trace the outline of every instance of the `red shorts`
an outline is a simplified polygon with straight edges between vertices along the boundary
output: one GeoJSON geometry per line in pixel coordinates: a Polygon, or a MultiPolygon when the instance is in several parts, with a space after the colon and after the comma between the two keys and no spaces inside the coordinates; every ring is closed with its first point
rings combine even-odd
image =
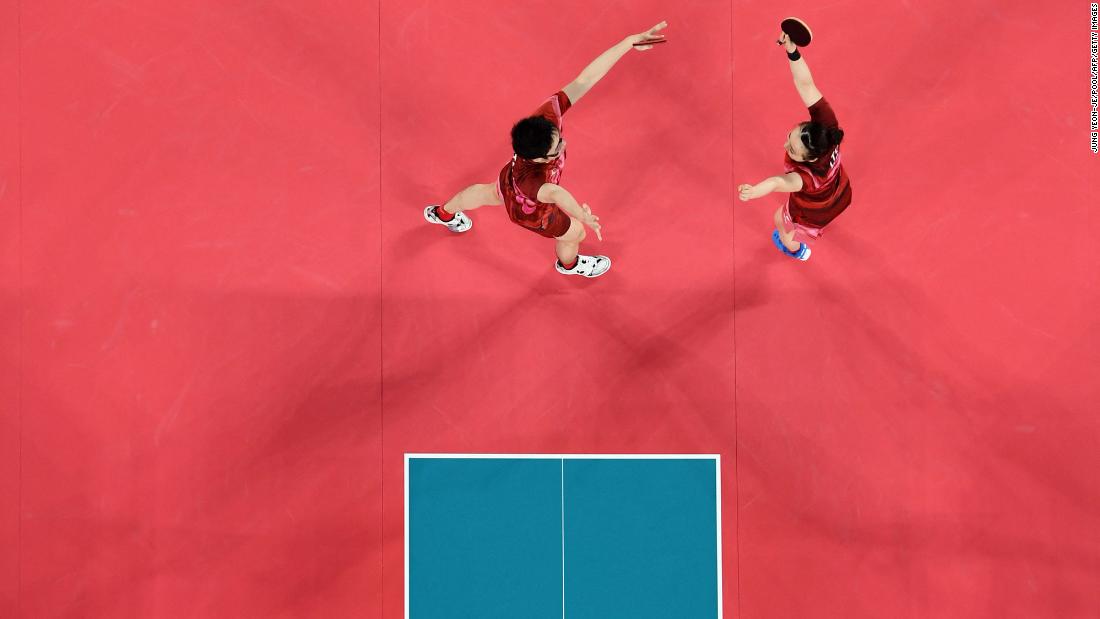
{"type": "Polygon", "coordinates": [[[511,221],[522,227],[548,238],[557,238],[566,234],[571,224],[570,217],[556,205],[530,201],[517,197],[515,193],[506,183],[506,175],[508,168],[506,167],[498,178],[496,186],[497,195],[502,201],[511,221]]]}
{"type": "Polygon", "coordinates": [[[783,219],[784,223],[788,229],[793,228],[795,233],[795,239],[802,243],[819,239],[823,233],[823,228],[805,225],[793,222],[789,210],[789,199],[785,204],[783,210],[783,219]]]}

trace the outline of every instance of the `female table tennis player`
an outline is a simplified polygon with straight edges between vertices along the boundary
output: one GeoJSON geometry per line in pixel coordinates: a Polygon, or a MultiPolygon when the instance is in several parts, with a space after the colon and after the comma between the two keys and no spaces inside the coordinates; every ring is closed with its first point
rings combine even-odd
{"type": "Polygon", "coordinates": [[[779,42],[786,50],[796,89],[809,110],[810,120],[798,123],[787,134],[785,140],[784,174],[768,178],[754,185],[745,184],[739,185],[739,197],[743,201],[759,198],[775,191],[790,193],[785,204],[774,213],[773,243],[786,255],[805,262],[812,252],[806,242],[820,237],[824,228],[851,204],[850,180],[843,168],[839,146],[845,133],[840,129],[833,109],[816,86],[806,63],[792,38],[807,44],[810,38],[809,29],[798,20],[786,20],[779,42]]]}

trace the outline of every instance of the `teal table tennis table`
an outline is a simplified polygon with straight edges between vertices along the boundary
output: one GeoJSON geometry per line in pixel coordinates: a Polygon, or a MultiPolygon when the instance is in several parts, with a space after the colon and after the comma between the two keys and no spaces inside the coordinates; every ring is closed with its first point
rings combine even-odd
{"type": "Polygon", "coordinates": [[[406,454],[405,467],[406,618],[413,619],[715,619],[721,617],[721,541],[720,462],[716,455],[500,455],[406,454]]]}

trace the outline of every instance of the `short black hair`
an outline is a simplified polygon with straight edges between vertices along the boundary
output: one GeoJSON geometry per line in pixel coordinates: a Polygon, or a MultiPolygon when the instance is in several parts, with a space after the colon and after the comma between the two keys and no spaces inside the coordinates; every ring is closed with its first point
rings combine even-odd
{"type": "Polygon", "coordinates": [[[553,135],[558,130],[554,123],[543,117],[535,117],[524,118],[514,125],[511,132],[513,150],[519,156],[525,159],[533,159],[546,157],[549,153],[553,140],[553,135]]]}
{"type": "Polygon", "coordinates": [[[802,124],[801,141],[807,149],[809,159],[815,159],[821,156],[832,152],[835,147],[840,145],[844,135],[843,130],[837,127],[810,121],[802,124]]]}

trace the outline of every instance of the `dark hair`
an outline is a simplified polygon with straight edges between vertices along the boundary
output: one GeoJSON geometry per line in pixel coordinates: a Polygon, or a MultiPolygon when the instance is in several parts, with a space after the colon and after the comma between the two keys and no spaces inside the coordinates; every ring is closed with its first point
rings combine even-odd
{"type": "Polygon", "coordinates": [[[807,122],[802,125],[801,141],[808,151],[807,159],[815,159],[825,154],[831,153],[834,148],[840,145],[844,135],[843,130],[838,127],[825,125],[815,122],[807,122]]]}
{"type": "Polygon", "coordinates": [[[516,154],[525,159],[533,159],[545,157],[549,153],[553,140],[554,133],[557,129],[554,123],[543,117],[530,117],[519,121],[512,129],[511,134],[513,150],[516,154]]]}

